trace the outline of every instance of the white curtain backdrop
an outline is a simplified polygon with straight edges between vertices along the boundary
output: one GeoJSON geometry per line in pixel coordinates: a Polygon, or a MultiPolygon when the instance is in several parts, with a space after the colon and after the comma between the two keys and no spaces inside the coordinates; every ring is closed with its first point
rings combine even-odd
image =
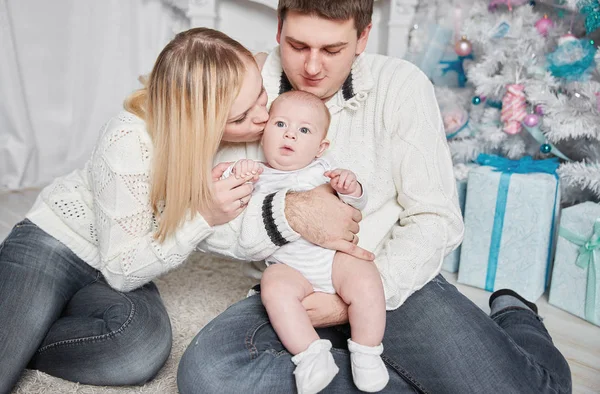
{"type": "Polygon", "coordinates": [[[0,0],[0,131],[0,191],[42,186],[53,179],[83,165],[89,156],[104,122],[122,108],[123,99],[132,91],[139,87],[138,76],[149,72],[160,50],[187,22],[182,14],[173,12],[171,8],[156,0],[0,0]]]}

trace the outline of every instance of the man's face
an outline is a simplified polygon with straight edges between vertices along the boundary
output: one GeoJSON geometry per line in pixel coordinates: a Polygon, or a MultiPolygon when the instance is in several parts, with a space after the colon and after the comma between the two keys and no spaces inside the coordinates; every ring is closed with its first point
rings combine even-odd
{"type": "Polygon", "coordinates": [[[353,19],[342,21],[334,21],[315,16],[302,14],[295,12],[288,12],[283,22],[279,21],[277,40],[281,49],[282,67],[294,89],[310,92],[324,100],[331,98],[342,86],[349,74],[355,57],[364,51],[371,28],[370,24],[358,38],[353,19]]]}

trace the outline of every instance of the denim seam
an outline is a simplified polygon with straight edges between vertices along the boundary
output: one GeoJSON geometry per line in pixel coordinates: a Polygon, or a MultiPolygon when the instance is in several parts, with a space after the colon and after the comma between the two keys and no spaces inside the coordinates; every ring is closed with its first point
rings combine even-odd
{"type": "Polygon", "coordinates": [[[36,354],[37,353],[39,354],[51,349],[63,346],[75,345],[83,343],[97,342],[105,340],[116,336],[122,333],[131,323],[136,313],[136,309],[135,305],[132,300],[123,293],[118,293],[129,302],[131,306],[131,310],[129,315],[126,321],[117,330],[109,332],[110,333],[95,336],[80,338],[66,340],[60,341],[46,345],[37,350],[36,354]]]}
{"type": "Polygon", "coordinates": [[[16,224],[15,225],[14,227],[17,228],[29,226],[32,227],[37,227],[37,225],[29,220],[30,219],[23,219],[23,220],[16,224]]]}
{"type": "MultiPolygon", "coordinates": [[[[554,377],[554,373],[533,360],[530,355],[523,351],[523,350],[508,334],[507,337],[508,339],[519,352],[524,356],[527,361],[536,371],[543,379],[543,372],[547,372],[549,376],[554,377]]],[[[531,310],[527,308],[524,308],[511,306],[503,309],[491,316],[490,316],[495,322],[495,319],[504,315],[521,310],[526,311],[533,314],[536,319],[540,320],[540,317],[531,310]]],[[[552,379],[557,386],[559,386],[560,391],[558,391],[552,387],[548,387],[553,392],[558,394],[559,392],[563,391],[563,385],[556,379],[552,379]]],[[[503,331],[499,325],[498,329],[503,331]]]]}
{"type": "Polygon", "coordinates": [[[250,353],[250,358],[251,360],[257,357],[258,353],[258,351],[255,345],[254,344],[254,338],[259,329],[268,324],[269,324],[269,320],[263,322],[258,325],[252,330],[250,330],[247,334],[245,338],[245,344],[250,353]]]}
{"type": "Polygon", "coordinates": [[[501,316],[510,312],[515,311],[522,310],[527,311],[534,314],[535,317],[540,321],[540,317],[532,310],[531,309],[518,306],[506,306],[508,307],[502,309],[489,317],[493,319],[499,316],[501,316]]]}
{"type": "Polygon", "coordinates": [[[394,361],[386,356],[385,354],[382,354],[381,357],[384,361],[386,363],[392,367],[395,371],[415,388],[424,394],[428,394],[429,392],[422,385],[409,375],[407,371],[394,361]]]}

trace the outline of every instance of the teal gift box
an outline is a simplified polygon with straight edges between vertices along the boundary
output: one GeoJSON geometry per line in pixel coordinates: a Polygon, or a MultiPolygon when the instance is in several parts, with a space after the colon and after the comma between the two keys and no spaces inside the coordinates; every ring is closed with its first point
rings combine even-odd
{"type": "Polygon", "coordinates": [[[596,325],[600,325],[600,204],[588,202],[567,208],[562,211],[549,298],[549,303],[580,317],[596,325]]]}
{"type": "MultiPolygon", "coordinates": [[[[474,166],[470,165],[458,164],[454,167],[459,205],[462,213],[464,214],[465,205],[467,188],[467,181],[468,173],[474,166]]],[[[459,245],[456,249],[446,256],[443,262],[442,269],[445,271],[453,273],[458,271],[461,247],[459,245]]]]}
{"type": "Polygon", "coordinates": [[[465,213],[465,234],[461,249],[458,282],[492,291],[504,288],[512,289],[531,301],[535,301],[544,293],[548,279],[548,266],[551,259],[555,220],[558,210],[560,198],[556,170],[559,164],[557,159],[537,160],[526,157],[520,160],[511,160],[491,155],[480,155],[476,161],[483,166],[469,172],[465,213]]]}

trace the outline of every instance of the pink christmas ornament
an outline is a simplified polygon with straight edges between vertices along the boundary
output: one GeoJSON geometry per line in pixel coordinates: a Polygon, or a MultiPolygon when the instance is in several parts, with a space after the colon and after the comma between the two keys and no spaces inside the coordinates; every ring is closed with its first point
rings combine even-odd
{"type": "Polygon", "coordinates": [[[547,15],[544,15],[544,17],[538,20],[535,24],[535,26],[538,32],[543,36],[547,36],[548,33],[550,29],[554,26],[554,22],[550,19],[549,19],[547,15]]]}
{"type": "Polygon", "coordinates": [[[456,52],[458,56],[463,56],[463,57],[467,56],[472,53],[472,46],[471,41],[467,40],[465,36],[462,37],[462,38],[455,43],[455,52],[456,52]]]}
{"type": "Polygon", "coordinates": [[[535,113],[538,115],[543,115],[543,109],[542,105],[539,105],[539,104],[535,106],[535,113]]]}
{"type": "Polygon", "coordinates": [[[522,129],[522,125],[521,123],[527,115],[526,108],[526,103],[524,90],[524,86],[519,84],[512,84],[507,86],[507,90],[502,102],[501,120],[504,124],[503,130],[508,134],[513,135],[518,134],[522,129]]]}
{"type": "Polygon", "coordinates": [[[455,133],[465,126],[468,121],[468,114],[466,110],[458,108],[454,108],[448,111],[444,111],[442,114],[445,131],[448,138],[454,137],[453,133],[455,133]]]}
{"type": "Polygon", "coordinates": [[[525,3],[530,0],[491,0],[488,6],[488,10],[491,12],[496,10],[496,8],[500,5],[501,5],[505,4],[509,11],[512,11],[513,6],[519,6],[525,4],[525,3]]]}
{"type": "Polygon", "coordinates": [[[529,114],[527,115],[526,115],[523,121],[523,124],[528,127],[535,127],[539,122],[539,116],[535,114],[529,114]]]}

